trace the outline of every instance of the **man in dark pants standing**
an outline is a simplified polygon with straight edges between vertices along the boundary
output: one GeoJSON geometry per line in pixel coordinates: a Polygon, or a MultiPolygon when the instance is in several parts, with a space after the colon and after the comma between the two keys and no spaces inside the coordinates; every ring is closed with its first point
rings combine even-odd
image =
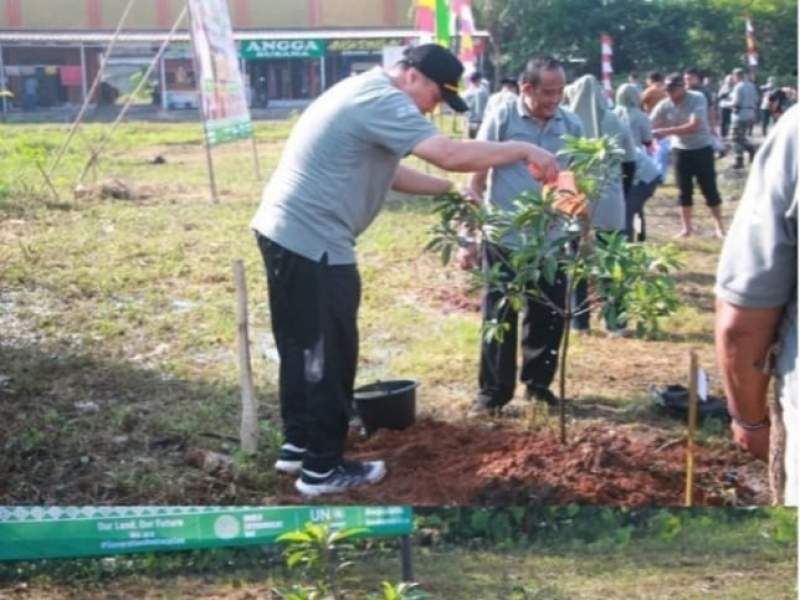
{"type": "Polygon", "coordinates": [[[420,195],[447,193],[453,186],[447,179],[431,176],[399,164],[401,159],[411,153],[445,170],[469,172],[511,162],[540,164],[546,178],[557,176],[558,167],[553,155],[534,145],[521,142],[493,143],[451,139],[439,133],[423,115],[443,101],[462,113],[467,107],[456,91],[464,67],[453,54],[436,44],[427,44],[408,49],[403,59],[388,72],[379,67],[332,86],[306,109],[290,135],[279,164],[264,191],[261,205],[251,223],[266,265],[273,332],[281,361],[279,394],[285,438],[275,468],[281,472],[300,475],[295,485],[304,496],[332,493],[381,480],[386,471],[383,461],[358,462],[346,460],[343,455],[351,407],[358,352],[357,314],[360,296],[360,281],[356,264],[355,239],[379,213],[389,189],[420,195]]]}
{"type": "Polygon", "coordinates": [[[707,100],[702,93],[685,89],[684,77],[679,73],[673,73],[666,79],[666,89],[668,96],[659,102],[653,110],[650,116],[653,127],[653,136],[657,139],[672,136],[675,153],[675,173],[680,193],[679,198],[682,228],[676,237],[690,237],[693,232],[693,182],[695,178],[701,189],[715,225],[715,235],[720,238],[725,237],[721,211],[721,198],[717,187],[714,157],[713,139],[709,121],[707,100]]]}
{"type": "MultiPolygon", "coordinates": [[[[535,57],[528,62],[521,79],[521,95],[514,101],[508,101],[487,115],[476,139],[491,141],[522,140],[539,145],[554,154],[563,147],[565,135],[581,136],[583,129],[578,117],[560,105],[566,81],[562,65],[551,57],[535,57]]],[[[541,400],[555,405],[558,401],[549,388],[556,371],[559,345],[563,331],[563,320],[557,313],[540,302],[528,299],[524,308],[521,343],[523,356],[521,379],[525,384],[528,398],[541,400]]],[[[516,356],[518,337],[518,313],[507,307],[499,317],[509,325],[502,342],[482,340],[479,382],[480,389],[470,413],[473,417],[496,412],[513,399],[516,381],[516,356]]],[[[470,184],[474,195],[482,197],[488,180],[489,185],[485,200],[488,204],[504,209],[512,208],[514,199],[523,191],[539,191],[540,185],[520,162],[475,173],[470,184]]],[[[485,241],[482,251],[482,268],[487,270],[498,264],[508,274],[507,251],[485,241]]],[[[553,286],[541,279],[538,286],[554,304],[564,307],[566,290],[565,276],[559,273],[553,286]]],[[[482,314],[484,321],[495,317],[502,294],[496,290],[486,289],[482,301],[482,314]]],[[[514,234],[502,241],[510,248],[519,243],[514,234]]]]}

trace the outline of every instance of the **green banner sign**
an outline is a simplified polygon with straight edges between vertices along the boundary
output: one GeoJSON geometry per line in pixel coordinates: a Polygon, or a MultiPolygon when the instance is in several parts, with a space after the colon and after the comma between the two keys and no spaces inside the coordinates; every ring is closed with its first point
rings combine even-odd
{"type": "Polygon", "coordinates": [[[294,40],[243,40],[240,45],[240,56],[246,60],[270,58],[319,58],[325,55],[326,49],[326,41],[321,39],[296,39],[294,40]]]}
{"type": "Polygon", "coordinates": [[[201,549],[249,545],[264,545],[273,543],[283,533],[300,530],[309,522],[328,523],[334,528],[364,528],[368,530],[362,537],[409,535],[413,530],[413,511],[410,507],[392,506],[356,507],[352,506],[242,507],[175,507],[163,506],[127,507],[0,507],[0,560],[25,560],[49,558],[65,558],[155,551],[201,549]]]}

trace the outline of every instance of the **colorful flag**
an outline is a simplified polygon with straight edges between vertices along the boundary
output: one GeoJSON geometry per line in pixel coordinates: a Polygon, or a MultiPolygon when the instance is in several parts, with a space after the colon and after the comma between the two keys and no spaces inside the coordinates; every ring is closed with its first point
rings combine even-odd
{"type": "Polygon", "coordinates": [[[426,34],[431,40],[436,29],[436,6],[437,0],[417,0],[415,14],[415,29],[426,34]]]}
{"type": "Polygon", "coordinates": [[[613,73],[613,67],[612,63],[613,55],[613,39],[607,34],[601,35],[601,53],[602,61],[601,65],[602,71],[602,83],[605,95],[611,104],[613,97],[613,87],[612,83],[613,73]]]}
{"type": "Polygon", "coordinates": [[[464,65],[466,76],[475,71],[476,67],[476,55],[474,43],[475,26],[471,6],[471,0],[452,0],[452,10],[456,17],[460,42],[459,47],[459,57],[464,65]]]}
{"type": "Polygon", "coordinates": [[[748,17],[745,22],[746,28],[746,39],[748,64],[752,71],[758,67],[758,54],[756,50],[754,31],[750,18],[748,17]]]}

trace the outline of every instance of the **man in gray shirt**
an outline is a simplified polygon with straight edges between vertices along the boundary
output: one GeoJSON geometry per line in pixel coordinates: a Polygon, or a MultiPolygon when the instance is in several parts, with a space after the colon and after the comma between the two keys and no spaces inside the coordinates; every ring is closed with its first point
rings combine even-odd
{"type": "Polygon", "coordinates": [[[679,202],[681,209],[682,228],[678,237],[689,237],[692,233],[693,180],[697,179],[715,224],[715,232],[718,238],[725,237],[720,205],[722,201],[717,187],[714,159],[713,139],[708,120],[707,100],[702,93],[686,90],[683,76],[679,73],[674,73],[666,78],[666,90],[669,95],[656,105],[650,116],[653,127],[653,136],[657,139],[672,136],[675,153],[675,172],[679,190],[679,202]]]}
{"type": "Polygon", "coordinates": [[[732,94],[732,126],[735,156],[734,169],[744,169],[743,155],[746,150],[748,154],[751,164],[756,148],[748,138],[748,133],[755,123],[758,104],[758,91],[753,83],[749,81],[744,69],[738,68],[732,72],[735,83],[732,94]]]}
{"type": "Polygon", "coordinates": [[[797,133],[800,122],[800,107],[795,106],[783,116],[756,155],[746,187],[721,254],[717,273],[716,350],[732,421],[731,427],[736,442],[755,455],[770,461],[770,480],[774,503],[797,506],[800,501],[800,405],[797,362],[798,354],[798,205],[800,190],[798,186],[799,153],[797,133]],[[775,402],[768,402],[768,390],[772,371],[776,376],[775,402]]]}
{"type": "MultiPolygon", "coordinates": [[[[522,76],[520,97],[497,106],[487,114],[476,139],[492,141],[520,140],[536,144],[555,154],[564,146],[564,135],[581,136],[583,129],[577,116],[560,106],[565,86],[565,75],[561,64],[551,57],[536,57],[529,61],[522,76]]],[[[516,380],[516,359],[518,332],[518,312],[508,308],[497,316],[497,308],[503,297],[499,291],[488,288],[483,292],[482,313],[484,321],[497,317],[509,326],[502,341],[482,340],[479,379],[479,392],[470,413],[473,417],[498,411],[513,398],[516,380]]],[[[557,367],[558,351],[563,331],[563,318],[543,303],[528,298],[524,306],[521,341],[523,358],[520,378],[526,386],[526,398],[542,400],[554,406],[558,400],[549,389],[557,367]]],[[[511,210],[515,199],[524,191],[539,191],[542,185],[533,178],[524,164],[517,162],[478,172],[473,175],[470,185],[475,196],[484,196],[488,177],[488,191],[485,195],[485,203],[506,210],[511,210]]],[[[482,269],[499,268],[510,275],[506,249],[484,241],[482,252],[482,269]]],[[[551,286],[542,277],[536,286],[557,306],[565,306],[566,278],[560,272],[551,286]]],[[[513,247],[519,243],[517,238],[503,240],[506,247],[513,247]]],[[[565,158],[560,158],[561,167],[566,167],[565,158]]]]}
{"type": "Polygon", "coordinates": [[[306,496],[333,493],[380,480],[386,474],[383,461],[357,462],[343,459],[358,356],[357,314],[360,298],[360,284],[354,249],[356,237],[370,224],[380,210],[389,189],[420,195],[433,195],[451,191],[451,182],[398,164],[410,153],[445,170],[468,172],[514,162],[538,164],[548,179],[557,175],[558,167],[553,155],[532,144],[518,141],[501,143],[454,140],[439,133],[422,114],[432,111],[442,100],[461,113],[468,108],[457,93],[463,66],[453,54],[434,43],[407,49],[402,60],[388,72],[380,68],[347,79],[330,88],[306,109],[291,133],[278,166],[264,191],[262,202],[251,223],[267,270],[271,322],[280,358],[279,391],[284,439],[275,468],[283,473],[300,474],[295,487],[306,496]]]}
{"type": "Polygon", "coordinates": [[[464,100],[467,104],[468,110],[467,116],[468,120],[468,135],[470,139],[474,139],[481,124],[488,103],[489,95],[489,90],[483,82],[481,73],[476,71],[469,76],[470,86],[464,95],[464,100]]]}

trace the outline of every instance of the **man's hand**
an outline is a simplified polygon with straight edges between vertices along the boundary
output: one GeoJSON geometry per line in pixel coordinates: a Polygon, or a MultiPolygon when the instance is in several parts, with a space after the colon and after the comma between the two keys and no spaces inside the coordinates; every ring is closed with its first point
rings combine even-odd
{"type": "Polygon", "coordinates": [[[767,461],[769,454],[770,427],[769,426],[753,431],[749,431],[744,429],[734,421],[731,425],[734,440],[738,446],[745,450],[757,458],[767,461]]]}
{"type": "Polygon", "coordinates": [[[557,178],[560,168],[555,156],[551,153],[537,146],[531,145],[530,150],[526,159],[529,165],[529,169],[532,175],[538,180],[543,183],[552,182],[557,178]]]}

